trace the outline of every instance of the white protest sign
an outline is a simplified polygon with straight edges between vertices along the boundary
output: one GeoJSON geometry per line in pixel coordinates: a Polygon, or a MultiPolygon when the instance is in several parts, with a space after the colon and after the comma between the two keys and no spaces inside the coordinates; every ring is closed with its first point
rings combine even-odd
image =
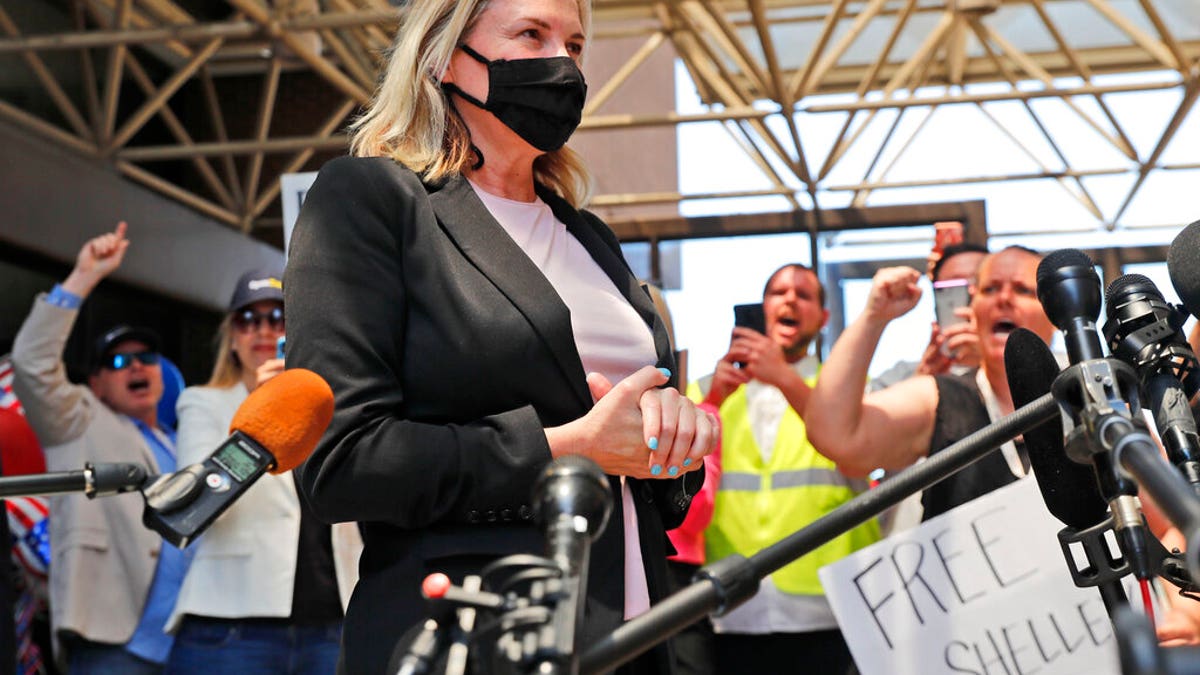
{"type": "Polygon", "coordinates": [[[1047,512],[1035,482],[1028,478],[991,493],[911,529],[888,538],[820,570],[821,582],[862,675],[1018,674],[1119,675],[1116,641],[1098,590],[1075,588],[1056,536],[1062,525],[1047,512]]]}
{"type": "Polygon", "coordinates": [[[280,176],[281,186],[280,195],[282,203],[284,250],[286,256],[290,238],[302,204],[308,190],[316,179],[317,172],[286,173],[280,176]]]}

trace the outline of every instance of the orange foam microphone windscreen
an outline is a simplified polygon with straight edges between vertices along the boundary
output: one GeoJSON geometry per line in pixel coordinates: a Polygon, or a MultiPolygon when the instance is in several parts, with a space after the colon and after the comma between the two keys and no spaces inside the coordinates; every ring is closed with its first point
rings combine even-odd
{"type": "Polygon", "coordinates": [[[333,391],[322,377],[307,369],[289,369],[255,389],[240,406],[233,417],[229,431],[239,430],[248,435],[269,451],[275,459],[275,465],[269,473],[278,474],[292,470],[310,455],[332,419],[334,404],[333,391]]]}

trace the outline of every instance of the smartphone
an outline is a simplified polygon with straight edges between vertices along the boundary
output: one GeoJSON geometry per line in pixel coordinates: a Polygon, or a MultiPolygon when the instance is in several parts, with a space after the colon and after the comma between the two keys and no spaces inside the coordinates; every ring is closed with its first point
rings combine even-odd
{"type": "Polygon", "coordinates": [[[752,329],[762,334],[766,334],[765,321],[765,315],[761,303],[749,303],[743,304],[735,305],[733,309],[734,313],[734,323],[735,327],[743,327],[752,329]]]}
{"type": "Polygon", "coordinates": [[[276,348],[276,358],[281,359],[285,358],[286,336],[282,336],[278,338],[276,348]]]}
{"type": "Polygon", "coordinates": [[[969,281],[964,279],[954,279],[935,282],[933,284],[936,320],[942,328],[967,321],[962,317],[957,315],[956,310],[970,305],[969,281]]]}
{"type": "Polygon", "coordinates": [[[963,223],[956,221],[942,221],[934,224],[935,228],[935,238],[932,252],[936,254],[941,254],[947,247],[962,243],[964,239],[963,223]]]}

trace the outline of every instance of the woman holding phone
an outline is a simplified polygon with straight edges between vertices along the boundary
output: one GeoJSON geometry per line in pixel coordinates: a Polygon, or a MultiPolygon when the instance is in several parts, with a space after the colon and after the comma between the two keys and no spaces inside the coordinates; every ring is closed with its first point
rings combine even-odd
{"type": "MultiPolygon", "coordinates": [[[[535,479],[555,457],[576,454],[591,458],[608,474],[615,504],[608,526],[592,545],[581,647],[607,634],[666,593],[665,530],[680,523],[704,475],[699,469],[714,443],[713,420],[676,392],[673,356],[662,321],[625,262],[614,234],[596,217],[581,209],[590,185],[580,159],[564,145],[581,119],[586,87],[580,67],[589,41],[591,6],[587,0],[414,0],[408,6],[383,79],[365,115],[354,125],[352,155],[326,164],[308,193],[290,244],[286,291],[289,320],[288,364],[313,370],[327,379],[336,397],[333,423],[301,472],[303,488],[319,516],[330,521],[360,521],[364,532],[362,575],[347,612],[341,668],[350,673],[383,673],[402,635],[427,615],[419,583],[430,572],[443,572],[456,582],[502,555],[544,552],[546,543],[532,520],[531,495],[535,479]]],[[[668,652],[657,648],[628,666],[638,672],[670,672],[668,652]]]]}
{"type": "MultiPolygon", "coordinates": [[[[354,524],[328,526],[318,521],[297,494],[292,472],[278,475],[265,473],[195,542],[195,553],[166,629],[178,633],[166,667],[166,673],[192,674],[230,672],[270,675],[329,675],[336,666],[344,605],[357,578],[356,565],[362,541],[354,524]]],[[[280,269],[249,270],[239,278],[217,336],[217,358],[208,384],[186,389],[179,398],[178,462],[180,467],[204,460],[226,439],[233,415],[251,391],[283,371],[284,363],[277,353],[286,328],[281,277],[280,269]]]]}

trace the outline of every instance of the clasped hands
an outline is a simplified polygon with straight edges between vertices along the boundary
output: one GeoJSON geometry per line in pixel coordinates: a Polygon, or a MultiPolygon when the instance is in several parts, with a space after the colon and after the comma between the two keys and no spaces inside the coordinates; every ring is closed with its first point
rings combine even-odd
{"type": "Polygon", "coordinates": [[[579,454],[594,460],[607,474],[646,478],[672,478],[701,467],[704,459],[716,446],[718,425],[716,418],[698,407],[672,387],[660,388],[670,378],[665,370],[648,365],[615,384],[598,373],[588,373],[587,382],[596,404],[586,415],[566,425],[546,430],[553,454],[579,454]]]}

